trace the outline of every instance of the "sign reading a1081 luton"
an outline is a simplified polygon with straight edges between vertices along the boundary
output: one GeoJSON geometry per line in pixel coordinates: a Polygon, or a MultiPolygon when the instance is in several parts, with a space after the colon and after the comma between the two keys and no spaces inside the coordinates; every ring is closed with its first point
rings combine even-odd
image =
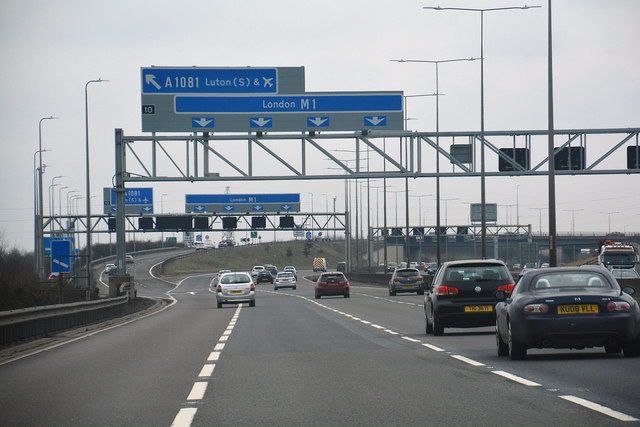
{"type": "Polygon", "coordinates": [[[402,130],[404,125],[403,96],[402,91],[360,92],[305,92],[304,67],[284,67],[262,68],[247,67],[235,68],[152,67],[141,69],[142,85],[142,130],[146,132],[259,132],[282,131],[336,131],[372,129],[393,130],[402,130]]]}

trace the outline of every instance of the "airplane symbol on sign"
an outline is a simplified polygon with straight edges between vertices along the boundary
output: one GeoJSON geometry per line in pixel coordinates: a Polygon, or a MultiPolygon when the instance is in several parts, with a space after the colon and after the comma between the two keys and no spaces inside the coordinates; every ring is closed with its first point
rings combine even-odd
{"type": "Polygon", "coordinates": [[[273,78],[268,78],[262,77],[264,81],[264,87],[273,87],[273,82],[272,84],[273,78]]]}

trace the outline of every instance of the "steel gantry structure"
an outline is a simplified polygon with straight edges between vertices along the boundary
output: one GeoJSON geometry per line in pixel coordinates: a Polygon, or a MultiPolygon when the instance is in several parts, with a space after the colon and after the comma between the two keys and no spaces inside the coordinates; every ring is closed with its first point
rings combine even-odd
{"type": "MultiPolygon", "coordinates": [[[[262,181],[325,180],[329,179],[348,180],[389,178],[480,177],[479,163],[476,159],[480,144],[480,132],[441,132],[379,131],[367,130],[343,133],[318,133],[314,132],[288,133],[215,134],[211,133],[128,136],[120,129],[116,129],[116,172],[115,176],[117,257],[119,271],[125,272],[124,253],[125,214],[124,209],[125,186],[139,182],[262,181]],[[344,160],[335,155],[333,148],[351,148],[352,157],[344,160]],[[436,171],[436,161],[439,157],[451,163],[452,171],[436,171]],[[318,155],[334,167],[330,168],[318,161],[318,155]],[[267,162],[256,160],[257,156],[269,158],[267,162]],[[366,162],[361,160],[365,152],[368,157],[366,162]],[[181,144],[183,149],[175,149],[176,144],[181,144]],[[434,141],[439,136],[439,145],[434,141]]],[[[554,153],[557,158],[566,157],[565,163],[556,161],[556,175],[640,174],[639,128],[554,130],[558,144],[554,153]],[[627,163],[618,155],[623,147],[627,148],[627,163]]],[[[484,131],[484,145],[490,153],[485,173],[487,177],[516,176],[546,176],[548,159],[546,138],[549,133],[545,130],[484,131]]],[[[345,210],[345,235],[349,241],[349,212],[345,210]]],[[[407,220],[405,235],[409,235],[407,220]]]]}

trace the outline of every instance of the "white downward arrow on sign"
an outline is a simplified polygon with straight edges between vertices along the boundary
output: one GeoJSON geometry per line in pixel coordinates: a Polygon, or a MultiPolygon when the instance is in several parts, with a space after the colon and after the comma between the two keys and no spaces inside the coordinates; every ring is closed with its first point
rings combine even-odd
{"type": "Polygon", "coordinates": [[[145,80],[146,84],[150,84],[154,86],[158,91],[159,89],[160,91],[161,87],[155,80],[155,75],[149,74],[147,74],[145,80]]]}
{"type": "Polygon", "coordinates": [[[320,126],[325,122],[329,119],[328,118],[316,117],[308,120],[316,126],[320,126]]]}
{"type": "Polygon", "coordinates": [[[376,126],[380,124],[386,118],[382,117],[381,117],[376,116],[372,117],[366,119],[373,125],[376,126]]]}
{"type": "Polygon", "coordinates": [[[257,126],[262,127],[269,123],[272,120],[269,118],[265,118],[261,117],[257,119],[252,119],[252,120],[257,126]]]}
{"type": "Polygon", "coordinates": [[[200,126],[203,127],[205,127],[210,124],[213,120],[214,119],[200,118],[196,120],[193,121],[196,123],[200,126]]]}

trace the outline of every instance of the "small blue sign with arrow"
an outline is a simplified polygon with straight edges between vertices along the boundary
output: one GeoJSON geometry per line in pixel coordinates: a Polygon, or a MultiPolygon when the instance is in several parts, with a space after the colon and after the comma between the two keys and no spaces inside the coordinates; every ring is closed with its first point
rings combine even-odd
{"type": "Polygon", "coordinates": [[[192,127],[197,128],[214,128],[215,126],[215,119],[213,118],[199,117],[192,117],[192,127]]]}
{"type": "Polygon", "coordinates": [[[307,117],[307,126],[310,127],[329,127],[330,123],[329,117],[307,117]]]}
{"type": "Polygon", "coordinates": [[[385,116],[365,116],[364,119],[364,125],[366,126],[370,126],[379,127],[386,126],[387,122],[387,117],[385,116]]]}
{"type": "Polygon", "coordinates": [[[250,126],[253,128],[270,128],[272,127],[273,121],[271,117],[252,117],[250,120],[250,126]]]}

